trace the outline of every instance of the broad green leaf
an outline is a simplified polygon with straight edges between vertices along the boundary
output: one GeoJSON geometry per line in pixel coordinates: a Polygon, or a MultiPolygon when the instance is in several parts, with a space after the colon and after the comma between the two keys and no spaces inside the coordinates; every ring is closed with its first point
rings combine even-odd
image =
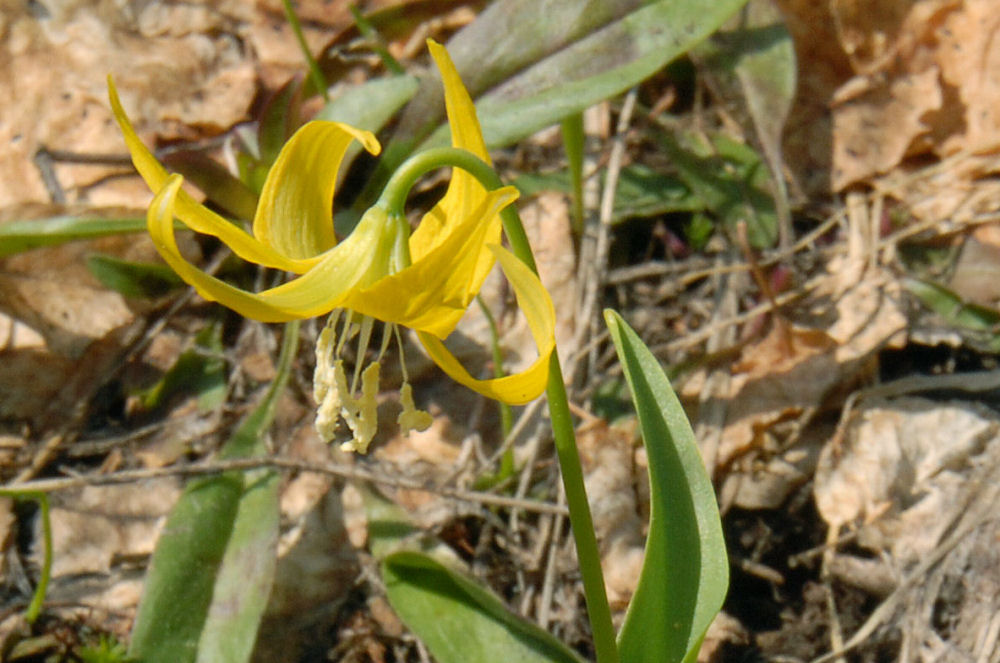
{"type": "Polygon", "coordinates": [[[380,560],[387,598],[395,611],[411,631],[419,637],[439,663],[494,663],[499,660],[529,663],[581,663],[580,659],[562,643],[536,625],[509,611],[500,598],[464,572],[455,568],[443,551],[447,549],[442,542],[416,528],[402,509],[371,489],[361,487],[369,526],[369,544],[373,555],[380,560]]]}
{"type": "MultiPolygon", "coordinates": [[[[708,36],[747,1],[723,0],[707,3],[702,0],[590,0],[509,0],[493,3],[446,45],[475,103],[488,147],[506,146],[640,83],[708,36]]],[[[390,143],[361,201],[375,198],[385,180],[418,145],[425,147],[447,143],[447,127],[441,127],[444,115],[439,77],[428,75],[401,119],[396,138],[390,143]]]]}
{"type": "Polygon", "coordinates": [[[215,581],[211,604],[201,633],[196,660],[200,663],[235,663],[249,660],[255,644],[255,635],[269,598],[275,573],[280,520],[279,498],[280,476],[269,470],[247,475],[224,556],[215,581]]]}
{"type": "Polygon", "coordinates": [[[390,554],[381,564],[388,599],[399,617],[421,640],[439,663],[495,663],[499,661],[517,661],[521,663],[580,663],[580,659],[567,647],[541,628],[509,611],[499,597],[465,574],[442,563],[430,555],[415,551],[400,551],[390,554]]]}
{"type": "MultiPolygon", "coordinates": [[[[242,663],[249,660],[274,576],[278,527],[276,482],[271,474],[231,472],[190,482],[170,515],[153,554],[133,629],[128,653],[146,663],[192,663],[199,661],[218,663],[242,663]]],[[[287,323],[277,375],[260,405],[244,420],[219,452],[220,459],[257,456],[267,453],[264,435],[274,418],[278,399],[288,380],[297,345],[299,323],[287,323]]]]}
{"type": "Polygon", "coordinates": [[[722,606],[728,587],[727,553],[713,487],[705,471],[690,424],[659,363],[634,332],[616,312],[607,309],[605,319],[632,394],[648,459],[650,484],[650,521],[644,561],[638,586],[629,606],[619,637],[621,660],[628,663],[694,662],[706,630],[722,606]]]}
{"type": "Polygon", "coordinates": [[[417,92],[418,82],[414,76],[401,75],[371,80],[361,85],[350,87],[331,101],[317,114],[316,119],[342,122],[358,128],[374,132],[381,130],[392,117],[417,92]]]}
{"type": "Polygon", "coordinates": [[[41,219],[12,221],[0,224],[0,258],[37,248],[57,245],[72,241],[92,239],[128,233],[146,232],[146,221],[144,217],[126,218],[112,218],[57,216],[41,219]]]}
{"type": "Polygon", "coordinates": [[[103,254],[95,254],[87,257],[86,263],[89,271],[106,287],[116,291],[128,297],[147,298],[155,298],[167,294],[170,290],[183,286],[184,282],[168,267],[162,264],[134,262],[103,254]]]}

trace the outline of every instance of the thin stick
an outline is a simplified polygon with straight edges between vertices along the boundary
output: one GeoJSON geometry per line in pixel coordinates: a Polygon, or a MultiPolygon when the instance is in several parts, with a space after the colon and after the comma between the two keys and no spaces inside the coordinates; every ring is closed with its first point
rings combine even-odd
{"type": "Polygon", "coordinates": [[[419,490],[438,494],[455,499],[490,506],[521,509],[534,512],[567,515],[567,509],[563,506],[535,500],[514,498],[488,493],[428,485],[416,480],[388,476],[352,466],[332,463],[316,463],[288,457],[246,458],[214,461],[183,466],[129,470],[106,474],[90,474],[13,483],[2,487],[2,491],[48,493],[91,485],[115,485],[171,476],[196,476],[213,475],[231,471],[246,471],[263,468],[280,469],[330,475],[345,479],[362,481],[409,490],[419,490]]]}

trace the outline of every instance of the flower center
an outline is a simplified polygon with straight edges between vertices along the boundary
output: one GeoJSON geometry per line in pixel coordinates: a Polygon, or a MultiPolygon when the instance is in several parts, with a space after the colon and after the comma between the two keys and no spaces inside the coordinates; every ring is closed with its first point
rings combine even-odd
{"type": "Polygon", "coordinates": [[[375,322],[374,318],[339,309],[331,313],[317,343],[314,379],[314,397],[319,405],[315,426],[324,441],[334,440],[341,420],[346,423],[353,437],[341,445],[343,450],[365,453],[377,430],[377,398],[379,390],[380,363],[393,337],[398,345],[403,383],[400,390],[401,411],[396,420],[405,435],[411,430],[424,431],[433,423],[430,414],[415,407],[406,369],[402,342],[397,325],[384,323],[381,345],[373,360],[367,362],[368,350],[375,322]],[[357,338],[355,369],[349,385],[343,355],[345,346],[357,338]]]}

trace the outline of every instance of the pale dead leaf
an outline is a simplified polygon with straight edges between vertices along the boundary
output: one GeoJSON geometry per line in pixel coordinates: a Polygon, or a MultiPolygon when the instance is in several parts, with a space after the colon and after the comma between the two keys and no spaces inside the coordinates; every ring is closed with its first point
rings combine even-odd
{"type": "MultiPolygon", "coordinates": [[[[179,135],[186,125],[204,126],[216,132],[244,119],[256,92],[254,67],[241,44],[241,34],[254,9],[243,2],[227,2],[204,5],[149,3],[137,6],[138,14],[107,3],[48,3],[37,17],[26,3],[7,3],[4,12],[5,30],[0,31],[0,85],[16,103],[5,105],[0,140],[7,148],[0,160],[0,208],[26,201],[49,201],[49,195],[32,160],[38,148],[100,154],[124,153],[123,143],[108,109],[106,75],[114,74],[125,105],[140,130],[154,126],[164,135],[179,135]]],[[[120,168],[68,164],[57,166],[57,174],[71,202],[87,198],[87,187],[120,168]]],[[[131,206],[138,201],[131,199],[123,202],[131,206]]]]}
{"type": "Polygon", "coordinates": [[[903,397],[892,401],[876,401],[855,413],[848,425],[841,445],[829,445],[822,455],[815,479],[814,494],[819,513],[835,532],[845,525],[861,526],[859,542],[872,550],[890,550],[895,560],[904,565],[921,559],[934,549],[944,533],[967,506],[960,497],[968,487],[963,468],[968,468],[1000,429],[1000,421],[994,411],[977,403],[956,401],[943,403],[915,397],[903,397]]]}
{"type": "Polygon", "coordinates": [[[993,0],[964,0],[960,10],[949,13],[935,35],[940,42],[935,54],[945,84],[957,90],[960,101],[953,110],[960,111],[964,126],[944,140],[936,151],[943,156],[964,150],[980,153],[1000,149],[1000,41],[996,38],[1000,30],[1000,15],[993,0]]]}
{"type": "Polygon", "coordinates": [[[870,275],[837,298],[834,305],[835,319],[826,331],[795,327],[790,328],[790,340],[776,326],[760,341],[745,348],[730,381],[725,424],[719,444],[718,465],[725,465],[740,455],[754,449],[761,449],[770,430],[780,422],[808,419],[840,384],[853,382],[874,353],[896,340],[906,325],[906,316],[902,313],[897,284],[876,275],[870,275]]]}
{"type": "Polygon", "coordinates": [[[895,77],[887,84],[876,83],[861,94],[841,103],[834,109],[833,140],[832,189],[840,190],[851,184],[888,171],[898,164],[920,138],[928,134],[931,128],[924,120],[931,112],[941,109],[942,99],[936,66],[923,71],[895,77]]]}
{"type": "Polygon", "coordinates": [[[973,236],[966,239],[954,267],[948,286],[957,295],[965,301],[993,308],[1000,299],[1000,246],[982,243],[973,236]]]}
{"type": "MultiPolygon", "coordinates": [[[[167,514],[180,494],[181,484],[177,478],[169,477],[133,484],[109,486],[87,486],[79,490],[57,493],[50,510],[53,541],[53,575],[47,599],[56,603],[63,601],[93,606],[114,612],[128,612],[136,606],[141,590],[141,578],[130,571],[135,564],[151,554],[167,514]]],[[[40,543],[35,546],[34,554],[41,555],[40,543]]],[[[41,542],[40,532],[36,532],[35,540],[41,542]]]]}
{"type": "Polygon", "coordinates": [[[606,589],[611,607],[618,612],[625,609],[638,583],[644,557],[644,524],[640,516],[640,507],[635,487],[637,482],[648,483],[646,475],[638,476],[634,464],[634,425],[628,428],[611,427],[601,421],[578,431],[577,440],[588,498],[590,502],[595,531],[599,542],[606,589]]]}

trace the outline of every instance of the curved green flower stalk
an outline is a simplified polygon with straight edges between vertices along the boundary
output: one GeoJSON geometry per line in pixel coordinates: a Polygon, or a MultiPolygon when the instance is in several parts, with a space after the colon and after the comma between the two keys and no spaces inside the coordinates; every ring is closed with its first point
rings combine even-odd
{"type": "MultiPolygon", "coordinates": [[[[147,224],[155,245],[168,264],[206,299],[219,302],[249,318],[272,323],[333,313],[317,348],[316,396],[320,406],[317,428],[329,440],[341,418],[355,433],[347,447],[364,453],[374,433],[379,361],[398,325],[414,329],[431,358],[453,379],[480,393],[508,404],[523,404],[539,396],[545,389],[554,342],[554,311],[551,299],[532,270],[500,245],[502,230],[500,212],[517,198],[516,188],[506,186],[487,190],[475,176],[455,167],[446,194],[411,233],[403,208],[406,192],[392,191],[365,213],[353,232],[339,244],[333,230],[332,205],[337,172],[350,141],[357,140],[373,155],[381,150],[373,134],[334,122],[311,122],[303,126],[284,147],[266,179],[250,234],[198,203],[181,188],[182,176],[169,174],[138,138],[109,79],[111,105],[137,169],[156,196],[148,209],[147,224]],[[538,347],[538,359],[520,374],[479,381],[471,376],[444,345],[497,261],[510,282],[538,347]],[[243,259],[300,275],[288,282],[261,292],[244,291],[200,270],[182,256],[174,235],[175,218],[194,231],[217,237],[243,259]],[[375,319],[387,323],[377,359],[362,366],[375,319]],[[343,346],[358,335],[359,361],[349,382],[341,359],[343,346]]],[[[443,46],[427,42],[441,73],[453,145],[489,164],[489,158],[472,102],[443,46]]],[[[415,410],[404,367],[400,422],[404,430],[426,428],[430,416],[415,410]]]]}

